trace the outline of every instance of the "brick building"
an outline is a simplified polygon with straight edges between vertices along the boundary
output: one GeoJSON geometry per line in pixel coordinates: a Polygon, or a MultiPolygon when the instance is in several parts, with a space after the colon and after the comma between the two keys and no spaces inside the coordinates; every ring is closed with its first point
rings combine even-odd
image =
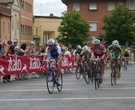
{"type": "Polygon", "coordinates": [[[5,37],[7,41],[11,39],[11,16],[12,18],[11,13],[11,5],[13,4],[13,0],[0,0],[0,36],[4,41],[5,37]]]}
{"type": "Polygon", "coordinates": [[[21,17],[21,36],[20,40],[21,38],[21,43],[25,43],[29,44],[32,39],[33,41],[33,31],[32,33],[33,29],[33,0],[22,0],[22,4],[21,17]]]}
{"type": "Polygon", "coordinates": [[[76,10],[76,11],[80,13],[81,17],[85,19],[85,20],[89,22],[89,24],[91,27],[89,30],[90,35],[96,37],[97,37],[101,34],[102,34],[106,33],[100,28],[103,26],[102,17],[103,19],[104,15],[109,15],[111,14],[111,10],[115,9],[118,3],[123,3],[124,8],[125,7],[128,7],[131,11],[135,11],[135,0],[62,0],[63,3],[67,5],[67,12],[72,12],[75,8],[76,10]]]}

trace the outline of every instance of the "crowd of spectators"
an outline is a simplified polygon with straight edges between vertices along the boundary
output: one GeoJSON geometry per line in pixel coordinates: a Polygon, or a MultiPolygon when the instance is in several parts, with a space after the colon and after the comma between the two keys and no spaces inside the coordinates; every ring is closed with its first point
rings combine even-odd
{"type": "MultiPolygon", "coordinates": [[[[42,56],[42,58],[45,52],[45,45],[41,45],[40,42],[36,50],[34,49],[35,43],[34,41],[31,41],[28,46],[26,43],[22,43],[19,47],[18,45],[18,41],[19,40],[15,39],[11,42],[10,41],[10,45],[7,45],[6,49],[3,44],[1,37],[0,40],[0,56],[4,58],[7,56],[33,56],[35,55],[42,56]]],[[[68,55],[70,58],[73,54],[73,50],[74,51],[71,44],[68,46],[66,47],[68,48],[63,49],[63,45],[61,44],[59,44],[61,48],[61,50],[63,54],[64,55],[68,55]]],[[[11,75],[6,75],[1,78],[1,79],[3,83],[11,82],[11,75]]],[[[21,80],[21,75],[19,74],[14,74],[15,78],[15,80],[21,80]]],[[[37,77],[39,77],[39,74],[37,74],[37,77]]],[[[29,74],[28,72],[27,74],[29,74]]],[[[34,74],[36,74],[35,72],[34,74]]]]}

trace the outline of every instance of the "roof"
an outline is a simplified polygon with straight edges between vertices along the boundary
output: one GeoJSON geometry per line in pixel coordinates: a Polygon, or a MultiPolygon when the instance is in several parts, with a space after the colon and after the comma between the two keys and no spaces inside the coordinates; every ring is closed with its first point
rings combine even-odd
{"type": "Polygon", "coordinates": [[[53,16],[40,16],[36,15],[32,17],[37,18],[44,18],[57,19],[63,19],[61,17],[55,16],[51,15],[53,16]]]}
{"type": "Polygon", "coordinates": [[[81,0],[61,0],[64,4],[68,4],[66,3],[73,1],[71,2],[79,1],[81,0]]]}
{"type": "Polygon", "coordinates": [[[14,3],[14,0],[0,0],[0,4],[7,4],[14,3]]]}

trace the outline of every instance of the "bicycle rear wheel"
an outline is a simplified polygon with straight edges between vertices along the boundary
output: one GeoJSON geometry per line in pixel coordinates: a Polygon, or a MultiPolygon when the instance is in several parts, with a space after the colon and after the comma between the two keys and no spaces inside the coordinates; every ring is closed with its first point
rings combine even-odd
{"type": "Polygon", "coordinates": [[[49,93],[52,94],[54,90],[54,84],[53,79],[51,75],[51,71],[50,71],[46,73],[46,80],[47,88],[49,93]]]}
{"type": "Polygon", "coordinates": [[[80,65],[76,70],[76,79],[79,79],[81,75],[82,69],[80,65]]]}
{"type": "Polygon", "coordinates": [[[61,92],[63,87],[63,76],[61,72],[60,79],[60,85],[57,84],[57,88],[59,92],[61,92]]]}

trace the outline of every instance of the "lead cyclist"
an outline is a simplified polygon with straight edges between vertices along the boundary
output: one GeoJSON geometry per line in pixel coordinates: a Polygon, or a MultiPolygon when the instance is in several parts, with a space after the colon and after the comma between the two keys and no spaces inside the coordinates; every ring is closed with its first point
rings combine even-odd
{"type": "Polygon", "coordinates": [[[60,78],[61,72],[60,65],[59,65],[62,60],[62,56],[61,47],[54,42],[56,41],[52,38],[50,38],[47,42],[47,47],[45,51],[44,58],[44,59],[48,58],[51,59],[55,59],[57,62],[56,67],[57,69],[56,74],[58,77],[58,83],[60,86],[60,81],[61,83],[60,78]]]}

